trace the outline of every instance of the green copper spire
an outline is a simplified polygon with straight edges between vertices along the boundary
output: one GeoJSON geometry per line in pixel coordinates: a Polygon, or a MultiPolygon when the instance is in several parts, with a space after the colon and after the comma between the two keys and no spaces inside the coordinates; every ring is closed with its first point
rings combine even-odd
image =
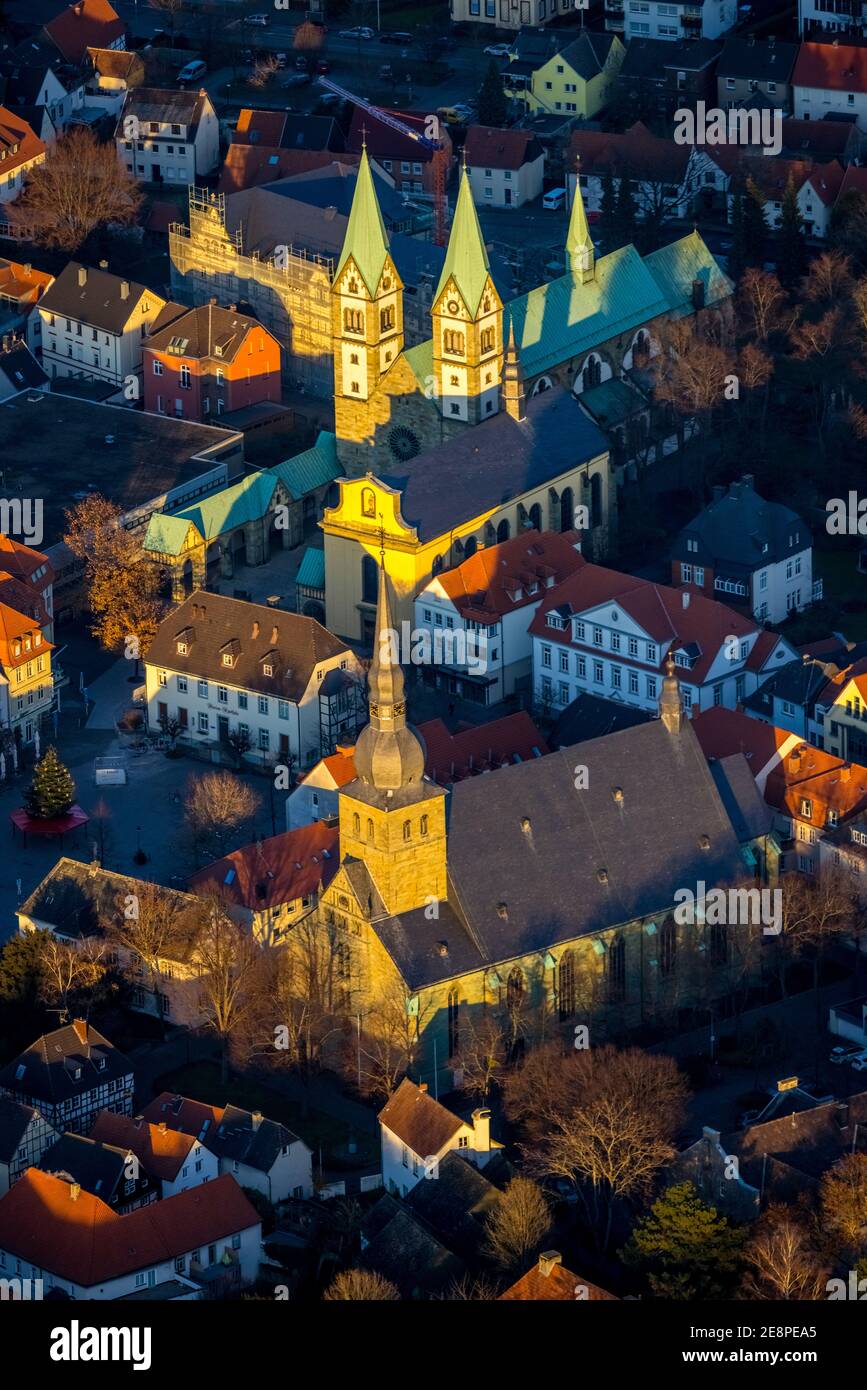
{"type": "Polygon", "coordinates": [[[475,317],[489,273],[489,264],[465,165],[461,174],[458,197],[445,260],[434,299],[435,303],[451,277],[455,281],[469,313],[475,317]]]}
{"type": "Polygon", "coordinates": [[[361,155],[353,200],[342,250],[336,269],[335,278],[340,275],[347,261],[351,256],[371,296],[375,296],[388,252],[388,240],[376,194],[366,148],[361,155]]]}
{"type": "Polygon", "coordinates": [[[575,191],[566,243],[566,249],[569,268],[585,282],[594,278],[595,254],[580,187],[580,180],[576,170],[575,191]]]}

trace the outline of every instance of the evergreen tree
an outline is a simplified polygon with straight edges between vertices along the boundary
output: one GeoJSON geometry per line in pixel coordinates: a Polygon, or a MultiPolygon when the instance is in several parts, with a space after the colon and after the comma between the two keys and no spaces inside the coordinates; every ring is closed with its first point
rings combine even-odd
{"type": "Polygon", "coordinates": [[[621,1253],[625,1263],[642,1268],[656,1297],[682,1300],[720,1299],[729,1296],[742,1265],[746,1232],[736,1228],[712,1207],[704,1204],[691,1182],[669,1187],[654,1203],[648,1215],[637,1222],[628,1245],[621,1253]]]}
{"type": "Polygon", "coordinates": [[[37,765],[30,785],[25,795],[25,808],[31,816],[42,819],[51,819],[66,814],[75,801],[75,784],[69,771],[59,758],[55,748],[51,746],[37,765]]]}
{"type": "Polygon", "coordinates": [[[481,125],[500,127],[504,126],[507,118],[508,108],[501,72],[496,61],[492,59],[479,91],[478,106],[478,120],[481,125]]]}
{"type": "Polygon", "coordinates": [[[776,235],[776,253],[778,277],[785,288],[792,289],[805,273],[807,266],[807,251],[803,220],[797,203],[797,191],[793,180],[790,176],[783,196],[780,225],[776,235]]]}
{"type": "Polygon", "coordinates": [[[744,246],[747,265],[763,265],[765,258],[765,249],[767,237],[767,224],[765,218],[765,198],[753,180],[748,178],[743,202],[744,212],[744,246]]]}

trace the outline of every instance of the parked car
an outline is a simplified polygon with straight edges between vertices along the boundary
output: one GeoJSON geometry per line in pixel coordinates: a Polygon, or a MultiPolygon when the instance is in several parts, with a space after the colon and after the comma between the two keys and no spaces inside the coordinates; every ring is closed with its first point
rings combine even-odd
{"type": "Polygon", "coordinates": [[[411,44],[413,41],[413,35],[407,32],[399,31],[381,32],[378,39],[381,43],[397,45],[399,46],[411,44]]]}
{"type": "Polygon", "coordinates": [[[285,69],[288,65],[288,55],[284,52],[276,52],[273,56],[279,70],[280,69],[285,69]]]}
{"type": "Polygon", "coordinates": [[[312,79],[311,75],[308,73],[295,72],[290,74],[281,81],[281,85],[286,88],[293,87],[298,87],[311,83],[312,79]]]}
{"type": "Polygon", "coordinates": [[[303,56],[297,56],[294,61],[294,66],[297,71],[307,71],[309,66],[309,60],[303,56]]]}
{"type": "Polygon", "coordinates": [[[242,22],[244,26],[266,28],[270,23],[270,16],[263,13],[258,13],[244,17],[242,22]]]}
{"type": "Polygon", "coordinates": [[[493,57],[507,57],[511,50],[510,45],[503,43],[489,45],[483,49],[483,54],[493,57]]]}
{"type": "Polygon", "coordinates": [[[459,122],[467,122],[473,119],[475,112],[475,108],[467,104],[457,103],[451,108],[457,115],[459,122]]]}
{"type": "Polygon", "coordinates": [[[178,74],[178,82],[182,84],[184,83],[197,81],[203,77],[207,72],[207,66],[202,60],[194,60],[185,65],[178,74]]]}
{"type": "Polygon", "coordinates": [[[318,75],[327,75],[330,71],[330,63],[325,59],[317,61],[315,70],[318,75]]]}
{"type": "Polygon", "coordinates": [[[354,28],[338,31],[338,37],[345,38],[370,40],[375,37],[374,29],[364,26],[355,26],[354,28]]]}
{"type": "Polygon", "coordinates": [[[385,81],[389,81],[394,79],[394,73],[391,64],[382,64],[378,71],[378,79],[385,81]]]}
{"type": "Polygon", "coordinates": [[[854,1043],[847,1045],[838,1045],[831,1049],[828,1060],[831,1065],[843,1065],[863,1052],[864,1049],[854,1043]]]}
{"type": "Polygon", "coordinates": [[[856,1071],[862,1071],[867,1070],[867,1049],[861,1049],[848,1059],[848,1064],[856,1071]]]}
{"type": "Polygon", "coordinates": [[[567,191],[565,187],[559,187],[551,190],[544,194],[542,205],[544,210],[557,210],[561,208],[565,205],[567,191]]]}

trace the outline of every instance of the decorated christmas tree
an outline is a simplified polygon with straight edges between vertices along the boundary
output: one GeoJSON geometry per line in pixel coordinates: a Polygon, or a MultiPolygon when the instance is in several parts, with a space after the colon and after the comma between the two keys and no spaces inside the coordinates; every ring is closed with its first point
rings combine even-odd
{"type": "Polygon", "coordinates": [[[25,806],[30,816],[41,819],[51,819],[65,815],[75,802],[75,783],[68,769],[60,760],[55,748],[51,745],[36,766],[31,784],[25,794],[25,806]]]}

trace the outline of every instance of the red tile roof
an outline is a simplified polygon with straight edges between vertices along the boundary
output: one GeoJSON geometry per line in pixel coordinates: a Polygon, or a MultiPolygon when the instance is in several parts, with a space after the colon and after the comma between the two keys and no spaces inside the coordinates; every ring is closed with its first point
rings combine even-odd
{"type": "Polygon", "coordinates": [[[770,771],[780,760],[784,748],[793,741],[798,742],[797,737],[786,730],[753,718],[742,712],[719,706],[696,712],[692,717],[692,726],[707,760],[721,760],[733,754],[743,753],[755,778],[770,771]]]}
{"type": "MultiPolygon", "coordinates": [[[[333,152],[326,150],[299,150],[232,142],[229,147],[221,171],[218,186],[218,192],[231,193],[273,182],[277,180],[323,168],[333,163],[335,158],[333,152]]],[[[357,165],[360,156],[352,153],[340,153],[340,162],[345,165],[357,165]]]]}
{"type": "Polygon", "coordinates": [[[88,47],[110,48],[116,40],[124,37],[126,26],[107,0],[78,0],[45,26],[45,31],[68,62],[77,64],[83,61],[88,47]]]}
{"type": "MultiPolygon", "coordinates": [[[[426,750],[426,774],[442,786],[518,761],[530,761],[551,751],[527,712],[521,711],[479,726],[473,726],[451,733],[441,719],[434,719],[418,725],[416,731],[422,739],[426,750]]],[[[346,748],[323,760],[337,787],[343,787],[356,778],[352,748],[346,748]]]]}
{"type": "Polygon", "coordinates": [[[54,277],[47,273],[36,270],[30,265],[15,262],[0,257],[0,297],[8,298],[15,301],[20,305],[35,304],[52,282],[54,277]]]}
{"type": "Polygon", "coordinates": [[[96,1197],[82,1189],[74,1201],[72,1184],[31,1167],[0,1201],[0,1246],[21,1260],[87,1289],[188,1253],[230,1235],[259,1225],[260,1218],[233,1177],[229,1175],[121,1216],[96,1197]]]}
{"type": "Polygon", "coordinates": [[[37,619],[22,614],[0,601],[0,667],[7,669],[23,665],[53,650],[53,646],[43,638],[40,630],[42,623],[37,619]],[[39,645],[32,645],[29,651],[25,649],[23,638],[29,636],[33,638],[38,631],[40,638],[39,645]]]}
{"type": "Polygon", "coordinates": [[[197,1139],[195,1135],[190,1135],[156,1124],[150,1124],[141,1117],[134,1118],[104,1109],[97,1117],[89,1136],[93,1140],[118,1147],[131,1152],[138,1157],[144,1169],[153,1176],[168,1181],[174,1181],[197,1139]]]}
{"type": "Polygon", "coordinates": [[[311,895],[328,886],[339,865],[339,838],[337,829],[317,820],[310,825],[282,833],[239,849],[193,874],[189,881],[190,888],[197,893],[217,893],[229,903],[258,912],[311,895]]]}
{"type": "Polygon", "coordinates": [[[282,111],[270,111],[243,107],[239,114],[236,125],[232,133],[232,143],[265,145],[271,147],[279,147],[286,120],[286,113],[282,111]]]}
{"type": "Polygon", "coordinates": [[[579,1301],[619,1301],[616,1296],[583,1278],[572,1273],[559,1262],[549,1266],[545,1273],[546,1257],[542,1256],[530,1270],[500,1296],[500,1301],[567,1301],[573,1303],[579,1301]]]}
{"type": "Polygon", "coordinates": [[[794,86],[850,92],[867,92],[867,48],[835,43],[802,43],[793,71],[791,81],[794,86]]]}
{"type": "Polygon", "coordinates": [[[575,547],[580,538],[577,531],[563,532],[527,530],[504,542],[479,550],[460,564],[435,576],[426,587],[443,589],[463,618],[487,625],[495,624],[507,613],[541,601],[546,591],[583,567],[587,562],[575,547]]]}
{"type": "Polygon", "coordinates": [[[846,169],[838,193],[838,200],[852,191],[867,196],[867,168],[862,167],[851,164],[846,169]]]}
{"type": "Polygon", "coordinates": [[[528,629],[532,634],[593,653],[594,649],[572,641],[570,628],[556,633],[546,623],[546,614],[565,604],[576,615],[606,603],[614,603],[629,614],[657,645],[657,662],[648,665],[654,670],[662,670],[669,649],[692,644],[699,650],[692,668],[681,676],[687,683],[698,684],[704,681],[726,638],[730,636],[747,636],[757,631],[757,624],[716,600],[588,563],[549,593],[538,609],[528,629]],[[690,600],[684,608],[684,597],[690,600]]]}
{"type": "Polygon", "coordinates": [[[0,106],[0,152],[3,156],[2,167],[4,175],[8,174],[38,158],[45,155],[46,147],[43,141],[39,139],[29,124],[4,106],[0,106]]]}
{"type": "Polygon", "coordinates": [[[443,1106],[409,1079],[404,1078],[397,1090],[379,1113],[378,1120],[420,1158],[438,1155],[465,1124],[463,1120],[443,1106]]]}
{"type": "Polygon", "coordinates": [[[470,167],[481,166],[516,171],[526,163],[532,162],[544,152],[533,131],[474,125],[468,128],[464,149],[467,163],[470,167]]]}
{"type": "Polygon", "coordinates": [[[208,1136],[212,1135],[222,1122],[225,1108],[219,1107],[164,1091],[151,1102],[142,1113],[142,1117],[146,1122],[157,1125],[164,1122],[169,1129],[204,1139],[201,1132],[207,1127],[208,1136]]]}
{"type": "Polygon", "coordinates": [[[586,175],[625,170],[634,178],[661,178],[668,182],[680,183],[685,174],[690,155],[690,146],[676,144],[674,140],[657,137],[639,121],[620,134],[594,131],[576,131],[572,134],[567,165],[570,172],[576,168],[576,159],[580,158],[580,173],[586,175]]]}
{"type": "Polygon", "coordinates": [[[786,755],[785,759],[769,773],[763,795],[768,804],[796,819],[809,822],[820,829],[825,827],[829,811],[834,811],[840,822],[867,808],[867,769],[857,764],[851,764],[803,742],[786,755]],[[801,803],[804,798],[810,802],[811,814],[806,815],[801,803]]]}

